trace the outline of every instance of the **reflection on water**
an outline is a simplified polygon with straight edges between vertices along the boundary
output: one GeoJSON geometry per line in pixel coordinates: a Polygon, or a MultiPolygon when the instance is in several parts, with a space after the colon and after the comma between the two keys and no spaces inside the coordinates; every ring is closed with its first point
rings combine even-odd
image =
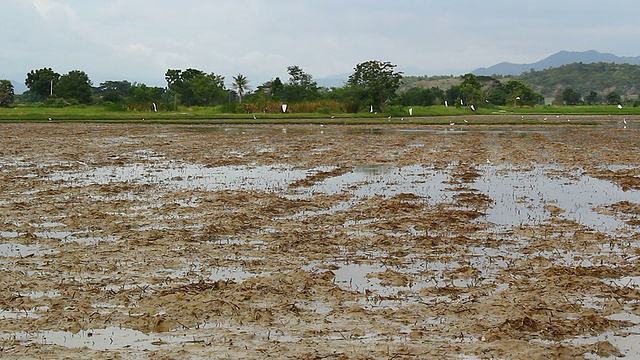
{"type": "MultiPolygon", "coordinates": [[[[391,197],[401,194],[411,194],[422,198],[425,203],[434,204],[453,201],[455,192],[448,183],[452,176],[452,168],[436,170],[420,165],[398,167],[388,164],[377,165],[373,164],[357,166],[348,172],[326,178],[306,187],[291,187],[296,182],[318,173],[333,170],[327,167],[307,169],[298,169],[285,164],[268,166],[244,165],[209,167],[196,164],[157,161],[152,164],[132,164],[121,166],[109,166],[77,172],[71,171],[57,172],[50,179],[55,181],[64,179],[66,186],[117,183],[155,184],[175,189],[202,189],[210,191],[233,190],[246,190],[271,192],[291,199],[312,198],[320,194],[330,195],[347,193],[353,196],[350,200],[324,212],[348,209],[359,201],[376,195],[391,197]]],[[[522,169],[512,169],[502,166],[484,165],[478,168],[479,175],[471,185],[477,191],[486,195],[494,201],[483,219],[500,227],[528,225],[538,225],[555,216],[577,222],[593,230],[613,235],[619,231],[635,231],[623,221],[613,216],[599,213],[593,209],[622,201],[640,203],[640,192],[633,190],[624,191],[616,184],[581,174],[578,170],[561,168],[555,165],[543,165],[522,169]],[[548,209],[548,205],[561,208],[561,213],[553,215],[548,209]]],[[[58,236],[49,232],[47,236],[58,236]]]]}
{"type": "Polygon", "coordinates": [[[153,334],[146,334],[136,330],[114,327],[110,327],[103,329],[96,329],[81,331],[75,333],[67,331],[41,331],[36,333],[22,332],[7,333],[0,335],[0,339],[10,340],[34,344],[55,345],[64,346],[70,348],[85,348],[101,351],[127,348],[141,350],[150,350],[171,342],[179,342],[174,337],[152,333],[153,334]]]}

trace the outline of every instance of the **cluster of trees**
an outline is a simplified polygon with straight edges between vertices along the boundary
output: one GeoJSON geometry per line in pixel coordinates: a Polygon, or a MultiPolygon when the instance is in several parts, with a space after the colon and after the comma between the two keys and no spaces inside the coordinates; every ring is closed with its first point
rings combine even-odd
{"type": "MultiPolygon", "coordinates": [[[[166,89],[157,87],[149,87],[143,84],[131,83],[127,81],[107,81],[94,88],[89,76],[84,71],[74,70],[62,75],[49,68],[43,68],[36,70],[31,70],[26,77],[25,84],[29,90],[23,94],[22,99],[27,102],[43,102],[48,105],[61,106],[76,104],[104,104],[112,110],[116,110],[150,108],[150,104],[155,103],[161,104],[166,102],[166,89]]],[[[16,95],[11,95],[13,100],[16,95]]],[[[13,94],[13,87],[10,92],[13,94]]]]}
{"type": "Polygon", "coordinates": [[[444,103],[457,106],[472,105],[479,106],[486,104],[501,106],[509,105],[518,106],[532,106],[544,103],[544,96],[534,91],[526,83],[516,80],[510,80],[504,84],[494,77],[486,76],[478,76],[468,73],[460,77],[460,82],[451,86],[444,91],[438,87],[425,88],[420,86],[412,86],[400,94],[398,100],[401,105],[412,105],[429,106],[444,103]]]}
{"type": "MultiPolygon", "coordinates": [[[[605,103],[611,105],[623,103],[622,97],[618,92],[614,91],[610,92],[605,96],[603,96],[594,91],[590,91],[588,95],[584,96],[578,91],[572,88],[568,88],[557,92],[553,103],[557,105],[583,105],[581,104],[593,105],[605,103]]],[[[636,102],[633,106],[637,106],[636,102]]]]}
{"type": "MultiPolygon", "coordinates": [[[[438,86],[425,86],[425,82],[432,78],[416,77],[404,77],[402,72],[396,71],[396,64],[380,61],[368,61],[356,65],[344,86],[331,88],[318,86],[312,75],[295,65],[287,67],[289,78],[284,81],[277,77],[254,88],[246,76],[238,74],[227,89],[224,76],[195,69],[168,69],[165,75],[167,87],[153,87],[126,81],[106,81],[94,87],[88,75],[78,69],[61,75],[50,68],[31,70],[27,75],[25,83],[29,90],[19,98],[25,102],[44,102],[49,105],[88,104],[103,104],[113,110],[151,110],[174,109],[179,105],[188,106],[225,106],[224,111],[277,111],[279,103],[298,104],[317,103],[316,109],[330,102],[340,105],[338,111],[352,112],[374,110],[384,112],[389,105],[414,106],[429,106],[446,104],[450,106],[533,106],[544,103],[543,91],[554,91],[555,104],[614,104],[623,102],[623,96],[615,91],[603,92],[594,90],[584,91],[586,85],[577,81],[581,78],[587,78],[589,84],[607,86],[611,89],[611,79],[607,82],[605,78],[625,79],[627,90],[636,88],[633,82],[640,79],[640,67],[622,64],[570,64],[560,68],[529,72],[515,78],[502,78],[498,76],[477,76],[469,73],[458,77],[448,77],[455,80],[446,83],[447,77],[433,77],[438,86]],[[628,80],[629,74],[638,78],[628,80]]],[[[7,80],[0,80],[0,106],[7,106],[16,100],[12,84],[7,80]]],[[[315,108],[307,105],[306,110],[315,108]]]]}
{"type": "Polygon", "coordinates": [[[602,103],[615,104],[636,98],[640,90],[640,66],[636,65],[598,62],[586,64],[582,63],[574,63],[538,71],[532,70],[517,76],[518,80],[525,82],[547,97],[555,99],[554,103],[579,104],[598,104],[602,103]]]}
{"type": "Polygon", "coordinates": [[[36,96],[38,100],[43,100],[55,96],[62,99],[74,99],[78,102],[84,104],[91,104],[93,92],[92,85],[88,75],[84,72],[79,70],[75,70],[63,75],[58,74],[50,68],[45,68],[37,70],[33,70],[28,73],[24,84],[29,88],[29,94],[36,96]]]}

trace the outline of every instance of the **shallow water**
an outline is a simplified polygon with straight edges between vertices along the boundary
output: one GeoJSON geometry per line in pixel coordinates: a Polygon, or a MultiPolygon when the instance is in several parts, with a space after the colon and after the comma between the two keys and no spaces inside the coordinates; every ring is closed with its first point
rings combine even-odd
{"type": "MultiPolygon", "coordinates": [[[[638,302],[608,293],[608,287],[634,289],[640,287],[637,272],[624,277],[638,257],[638,228],[631,225],[638,216],[633,210],[616,210],[610,206],[620,202],[640,203],[639,192],[588,175],[595,170],[634,170],[634,165],[614,165],[619,158],[598,153],[606,165],[580,167],[590,155],[566,162],[577,164],[566,168],[554,162],[555,151],[569,143],[572,147],[579,141],[572,137],[555,143],[556,130],[527,130],[514,137],[512,131],[488,130],[479,136],[456,125],[446,130],[354,130],[358,134],[341,143],[323,141],[342,131],[335,128],[320,136],[318,127],[302,132],[271,130],[278,138],[256,131],[245,134],[248,146],[236,141],[211,150],[209,138],[184,137],[185,148],[208,149],[193,156],[173,147],[179,141],[143,143],[143,137],[127,136],[108,138],[87,159],[66,147],[53,163],[17,160],[5,162],[23,183],[0,203],[7,211],[20,210],[0,233],[0,262],[17,270],[6,274],[7,283],[24,273],[24,280],[9,292],[32,302],[22,311],[17,297],[0,315],[8,325],[56,316],[61,319],[82,318],[84,309],[58,305],[80,299],[91,305],[95,314],[114,314],[96,327],[122,323],[110,319],[160,313],[188,324],[189,328],[175,324],[171,333],[152,334],[118,326],[72,333],[64,331],[19,332],[26,327],[13,326],[4,336],[26,345],[39,343],[98,350],[156,350],[165,344],[183,352],[187,341],[176,333],[204,334],[209,338],[245,335],[261,347],[290,342],[291,349],[306,340],[350,346],[383,342],[424,346],[439,341],[457,345],[482,341],[480,333],[460,337],[449,329],[478,330],[472,322],[486,315],[489,330],[523,317],[495,309],[528,303],[527,293],[547,288],[540,298],[564,310],[553,319],[540,315],[535,322],[546,325],[556,319],[571,321],[585,313],[597,313],[600,318],[614,313],[637,325],[640,320],[632,314],[638,302]],[[210,310],[206,319],[198,314],[197,324],[184,309],[212,303],[220,299],[239,305],[221,316],[210,310]],[[211,151],[245,165],[211,167],[181,159],[211,159],[211,151]],[[351,158],[352,143],[380,136],[380,142],[351,158]],[[307,165],[332,163],[324,159],[339,154],[347,160],[340,167],[307,165]],[[606,266],[612,278],[576,275],[598,271],[595,266],[606,266]],[[270,310],[272,319],[249,318],[253,310],[270,310]],[[514,163],[500,163],[504,157],[533,153],[534,160],[510,158],[514,163]],[[564,280],[565,272],[575,280],[559,292],[555,282],[564,280]],[[314,131],[314,138],[283,142],[281,137],[307,136],[314,131]],[[533,143],[539,139],[550,138],[548,149],[533,143]],[[210,286],[219,281],[228,282],[214,292],[210,286]],[[386,138],[395,146],[387,150],[386,138]]],[[[587,329],[580,338],[566,340],[567,346],[607,339],[632,356],[633,348],[620,332],[604,332],[591,338],[587,329]]],[[[637,341],[637,329],[628,328],[630,342],[637,341]]],[[[148,323],[140,322],[125,327],[148,329],[148,323]]],[[[535,338],[529,331],[522,337],[535,338]]]]}
{"type": "MultiPolygon", "coordinates": [[[[49,177],[53,181],[64,180],[65,186],[117,183],[156,184],[174,189],[201,189],[209,191],[236,190],[267,191],[293,199],[311,198],[319,193],[329,195],[347,193],[353,196],[351,200],[331,209],[326,209],[324,213],[346,209],[362,199],[378,195],[390,197],[400,194],[412,194],[420,197],[428,203],[451,202],[455,193],[446,182],[451,179],[452,168],[437,171],[420,165],[397,167],[390,165],[363,165],[343,174],[327,178],[308,187],[290,188],[292,184],[318,172],[330,170],[326,168],[296,169],[286,165],[266,166],[223,166],[211,168],[196,164],[168,162],[159,161],[153,164],[132,164],[119,167],[110,166],[84,171],[70,171],[58,172],[49,177]]],[[[624,191],[616,184],[584,175],[580,171],[552,165],[520,169],[501,166],[484,165],[478,168],[480,176],[470,184],[471,188],[490,197],[494,202],[482,219],[501,227],[538,225],[553,217],[546,205],[551,205],[561,208],[563,212],[555,216],[580,223],[592,230],[612,235],[622,232],[637,233],[640,229],[635,229],[616,217],[595,212],[594,208],[622,201],[640,203],[640,192],[635,190],[624,191]]],[[[66,234],[49,232],[43,236],[58,237],[66,234]]]]}
{"type": "Polygon", "coordinates": [[[150,350],[166,344],[170,342],[176,343],[180,341],[174,337],[155,333],[146,334],[142,332],[135,330],[116,327],[110,327],[103,329],[93,329],[81,331],[75,333],[67,331],[43,331],[35,333],[25,332],[19,332],[0,334],[0,338],[23,342],[26,344],[36,344],[57,345],[72,348],[86,348],[99,351],[121,349],[150,350]]]}

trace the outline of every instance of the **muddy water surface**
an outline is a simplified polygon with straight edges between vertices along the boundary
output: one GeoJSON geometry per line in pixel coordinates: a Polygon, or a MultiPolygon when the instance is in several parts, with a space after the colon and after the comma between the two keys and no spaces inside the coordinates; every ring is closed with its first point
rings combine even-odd
{"type": "Polygon", "coordinates": [[[605,119],[597,126],[497,127],[467,126],[428,127],[276,126],[228,127],[209,125],[1,124],[0,191],[0,351],[3,358],[45,357],[104,358],[263,358],[267,356],[297,358],[606,358],[640,353],[640,132],[632,119],[626,128],[605,119]]]}

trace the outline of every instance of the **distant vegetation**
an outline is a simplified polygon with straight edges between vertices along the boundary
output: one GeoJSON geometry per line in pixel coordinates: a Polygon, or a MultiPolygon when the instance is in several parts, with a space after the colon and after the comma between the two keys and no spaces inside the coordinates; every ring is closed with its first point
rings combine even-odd
{"type": "MultiPolygon", "coordinates": [[[[511,80],[520,81],[530,86],[532,90],[543,95],[548,101],[556,105],[603,104],[615,104],[619,103],[627,105],[638,106],[638,96],[640,92],[640,65],[609,63],[598,62],[589,64],[575,63],[539,71],[531,70],[518,76],[503,76],[499,75],[487,76],[478,76],[479,79],[492,79],[505,83],[511,80]]],[[[414,87],[425,88],[451,86],[459,84],[463,81],[461,76],[436,76],[432,77],[416,76],[406,76],[404,80],[404,84],[400,91],[406,91],[414,87]]]]}
{"type": "MultiPolygon", "coordinates": [[[[46,108],[65,108],[73,105],[102,107],[106,112],[173,112],[190,108],[211,108],[215,114],[308,114],[310,118],[332,114],[374,114],[403,115],[411,106],[423,114],[452,114],[452,111],[435,110],[436,107],[457,108],[464,112],[484,114],[510,109],[512,113],[524,107],[530,108],[551,103],[556,106],[593,105],[626,105],[639,106],[638,93],[640,89],[640,65],[605,63],[582,64],[576,63],[538,71],[532,70],[518,76],[490,76],[467,74],[460,76],[405,76],[395,70],[396,65],[389,62],[367,61],[356,65],[345,86],[329,88],[318,86],[312,75],[294,65],[287,68],[290,77],[286,82],[277,77],[260,85],[252,86],[249,79],[241,74],[233,77],[233,83],[226,86],[224,77],[196,69],[168,69],[165,75],[166,87],[152,87],[123,80],[106,81],[94,87],[87,73],[77,70],[62,75],[49,68],[33,70],[27,73],[25,83],[29,89],[23,94],[15,95],[10,81],[0,79],[0,107],[22,106],[46,108]]],[[[554,113],[549,108],[543,112],[554,113]]],[[[590,108],[589,113],[599,113],[590,108]]]]}
{"type": "Polygon", "coordinates": [[[529,84],[537,91],[541,92],[547,97],[556,97],[567,89],[571,89],[578,93],[583,99],[593,92],[597,94],[596,102],[607,102],[606,96],[613,92],[617,93],[623,102],[633,102],[638,99],[640,87],[640,65],[605,63],[594,63],[590,64],[575,63],[540,71],[531,71],[518,76],[517,79],[529,84]]]}

